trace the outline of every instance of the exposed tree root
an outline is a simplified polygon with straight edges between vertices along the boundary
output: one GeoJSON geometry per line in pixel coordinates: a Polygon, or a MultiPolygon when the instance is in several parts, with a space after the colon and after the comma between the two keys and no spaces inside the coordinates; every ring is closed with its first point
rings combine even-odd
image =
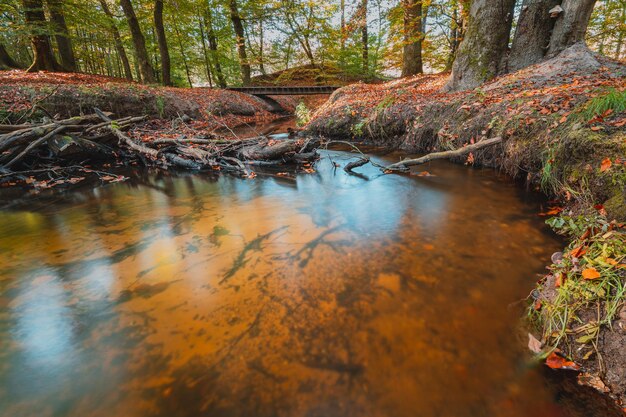
{"type": "MultiPolygon", "coordinates": [[[[51,180],[62,166],[81,164],[87,161],[99,160],[104,162],[131,163],[139,161],[144,165],[163,169],[204,170],[226,172],[248,177],[253,176],[247,166],[259,166],[310,163],[319,157],[316,150],[319,141],[301,139],[275,140],[262,136],[246,139],[208,138],[157,138],[148,142],[135,139],[126,131],[145,121],[146,116],[128,117],[112,120],[111,115],[94,108],[94,114],[62,120],[47,120],[42,124],[0,125],[0,148],[0,181],[5,182],[24,178],[28,175],[46,173],[51,180]]],[[[86,168],[84,172],[94,172],[86,168]]]]}

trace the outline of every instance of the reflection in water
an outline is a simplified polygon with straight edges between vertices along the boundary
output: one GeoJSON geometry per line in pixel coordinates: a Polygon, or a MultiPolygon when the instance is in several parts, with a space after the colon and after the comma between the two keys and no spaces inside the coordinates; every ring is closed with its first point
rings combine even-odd
{"type": "MultiPolygon", "coordinates": [[[[373,167],[361,169],[370,180],[345,174],[325,158],[314,175],[243,180],[228,178],[147,176],[141,181],[74,193],[58,204],[0,214],[0,409],[8,416],[561,416],[591,415],[555,402],[553,388],[537,369],[527,365],[516,328],[521,306],[513,303],[525,297],[550,253],[559,247],[536,218],[537,205],[533,198],[488,172],[441,163],[429,166],[435,177],[380,176],[373,167]]],[[[331,158],[341,160],[346,155],[334,152],[331,158]]]]}

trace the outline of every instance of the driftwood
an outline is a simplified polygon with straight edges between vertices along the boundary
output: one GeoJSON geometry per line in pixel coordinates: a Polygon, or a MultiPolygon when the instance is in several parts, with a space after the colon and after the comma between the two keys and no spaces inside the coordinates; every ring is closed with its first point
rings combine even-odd
{"type": "MultiPolygon", "coordinates": [[[[71,165],[75,171],[77,165],[72,163],[99,160],[118,163],[127,163],[139,161],[145,165],[165,169],[204,170],[228,172],[250,177],[254,176],[247,167],[286,164],[302,164],[311,162],[318,158],[316,148],[318,141],[296,139],[272,140],[264,136],[245,139],[229,139],[221,137],[173,139],[161,138],[145,142],[133,138],[132,128],[145,120],[145,116],[126,117],[115,120],[107,113],[94,108],[94,114],[62,120],[47,119],[41,124],[25,123],[18,125],[0,125],[0,180],[23,179],[28,175],[45,173],[51,178],[71,165]]],[[[86,173],[96,171],[85,168],[86,173]]]]}

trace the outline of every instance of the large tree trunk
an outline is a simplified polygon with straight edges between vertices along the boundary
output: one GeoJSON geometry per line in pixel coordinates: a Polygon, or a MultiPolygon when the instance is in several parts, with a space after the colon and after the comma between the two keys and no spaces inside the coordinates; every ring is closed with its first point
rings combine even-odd
{"type": "Polygon", "coordinates": [[[65,19],[62,0],[47,0],[48,7],[55,34],[55,38],[58,48],[62,66],[70,71],[76,71],[78,70],[70,36],[65,19]]]}
{"type": "Polygon", "coordinates": [[[21,68],[21,67],[17,62],[13,60],[5,48],[3,44],[0,44],[0,69],[12,68],[17,69],[21,68]]]}
{"type": "Polygon", "coordinates": [[[136,61],[142,78],[143,82],[148,83],[155,83],[155,74],[149,60],[145,44],[145,40],[140,27],[132,5],[131,0],[119,0],[129,25],[134,47],[136,61]]]}
{"type": "Polygon", "coordinates": [[[43,70],[52,71],[65,71],[65,69],[57,62],[52,50],[49,37],[47,34],[48,29],[43,8],[42,0],[22,0],[26,25],[31,35],[30,35],[34,58],[33,62],[27,71],[32,72],[43,70]]]}
{"type": "Polygon", "coordinates": [[[561,0],[524,0],[518,21],[508,63],[508,69],[511,73],[539,62],[543,60],[546,54],[549,44],[551,35],[556,19],[550,15],[550,11],[556,6],[561,3],[561,0]]]}
{"type": "Polygon", "coordinates": [[[119,31],[115,23],[114,17],[111,12],[106,1],[107,0],[100,0],[100,4],[109,22],[110,31],[114,41],[114,44],[117,54],[121,61],[126,79],[132,81],[133,79],[131,67],[124,47],[121,38],[119,31]]]}
{"type": "Polygon", "coordinates": [[[515,0],[475,0],[471,2],[467,33],[461,44],[453,65],[452,74],[446,89],[455,91],[471,89],[494,77],[503,71],[502,65],[503,59],[507,51],[512,22],[515,0]]]}
{"type": "Polygon", "coordinates": [[[416,74],[423,73],[422,50],[423,36],[422,17],[422,0],[403,0],[404,20],[403,25],[404,35],[403,58],[402,77],[412,76],[416,74]]]}
{"type": "Polygon", "coordinates": [[[154,21],[160,57],[162,80],[164,86],[172,86],[171,77],[171,68],[169,51],[163,23],[163,9],[164,5],[163,0],[155,0],[154,15],[154,21]]]}
{"type": "Polygon", "coordinates": [[[244,85],[249,85],[251,81],[251,68],[247,56],[245,42],[245,36],[243,24],[241,17],[239,14],[237,2],[236,0],[229,0],[229,4],[230,16],[235,34],[238,54],[240,63],[242,79],[244,85]]]}
{"type": "Polygon", "coordinates": [[[555,56],[571,45],[584,40],[587,29],[596,0],[563,0],[561,6],[564,11],[557,18],[551,38],[549,48],[546,56],[550,58],[555,56]]]}
{"type": "Polygon", "coordinates": [[[216,76],[219,87],[224,88],[227,86],[220,62],[219,55],[217,39],[213,25],[213,16],[209,7],[206,7],[206,19],[205,24],[207,28],[207,36],[212,60],[214,65],[215,71],[216,76]]]}

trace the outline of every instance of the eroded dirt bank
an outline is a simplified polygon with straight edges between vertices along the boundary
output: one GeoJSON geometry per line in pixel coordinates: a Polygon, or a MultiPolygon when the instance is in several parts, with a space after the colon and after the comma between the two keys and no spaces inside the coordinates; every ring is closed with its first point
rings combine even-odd
{"type": "MultiPolygon", "coordinates": [[[[28,73],[18,70],[0,72],[0,123],[17,123],[48,116],[71,117],[91,113],[94,107],[113,113],[117,117],[146,115],[152,118],[170,120],[187,115],[192,121],[190,126],[196,131],[205,130],[212,132],[225,126],[231,127],[240,124],[273,120],[279,116],[271,113],[269,105],[256,97],[232,91],[206,88],[175,88],[153,87],[104,76],[70,73],[28,73]]],[[[293,113],[295,102],[289,98],[275,97],[286,110],[293,113]]]]}
{"type": "Polygon", "coordinates": [[[379,85],[355,84],[336,91],[327,103],[316,112],[306,130],[311,134],[329,138],[350,138],[354,141],[418,153],[447,150],[465,146],[485,138],[502,137],[503,143],[456,159],[460,162],[496,168],[539,188],[556,199],[554,206],[543,215],[556,216],[549,222],[556,231],[567,236],[570,243],[563,251],[553,255],[548,271],[529,298],[529,314],[536,326],[538,340],[531,339],[530,346],[554,368],[573,367],[581,369],[580,379],[611,395],[624,407],[626,402],[626,319],[625,295],[626,267],[626,235],[623,223],[626,219],[626,88],[625,84],[626,66],[594,55],[584,45],[574,45],[555,59],[497,79],[472,91],[451,94],[440,91],[447,79],[448,74],[420,76],[379,85]]]}

